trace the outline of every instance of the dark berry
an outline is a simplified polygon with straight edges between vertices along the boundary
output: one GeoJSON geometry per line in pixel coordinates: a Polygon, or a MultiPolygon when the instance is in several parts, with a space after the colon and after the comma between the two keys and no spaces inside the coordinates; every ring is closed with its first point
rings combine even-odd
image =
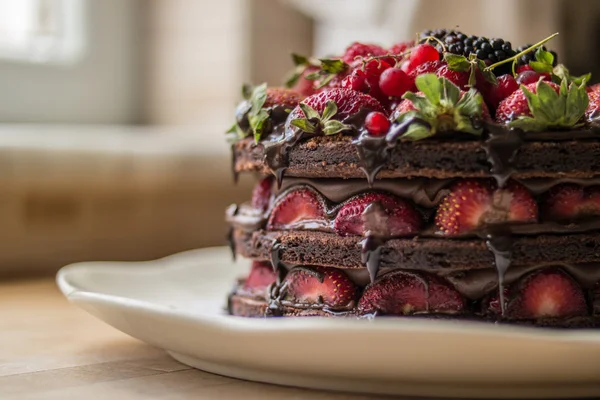
{"type": "MultiPolygon", "coordinates": [[[[522,56],[518,59],[518,65],[528,65],[530,61],[535,61],[535,55],[536,51],[535,49],[522,56]]],[[[532,46],[531,44],[530,44],[519,47],[516,51],[516,53],[522,52],[532,46]]],[[[556,52],[552,51],[549,52],[554,56],[553,66],[556,66],[558,63],[558,57],[556,52]]],[[[544,45],[540,47],[544,50],[547,51],[547,49],[544,45]]]]}
{"type": "Polygon", "coordinates": [[[376,136],[380,136],[385,135],[388,131],[390,126],[390,122],[386,116],[386,115],[380,112],[372,112],[367,115],[365,122],[365,127],[371,135],[376,136]]]}
{"type": "Polygon", "coordinates": [[[379,86],[381,90],[386,96],[399,97],[412,88],[413,84],[412,80],[405,72],[398,68],[389,68],[382,73],[379,80],[379,86]]]}
{"type": "Polygon", "coordinates": [[[517,82],[521,85],[527,85],[533,83],[535,83],[539,81],[542,76],[544,81],[551,81],[551,76],[547,73],[543,73],[541,74],[532,70],[526,70],[517,75],[517,82]]]}

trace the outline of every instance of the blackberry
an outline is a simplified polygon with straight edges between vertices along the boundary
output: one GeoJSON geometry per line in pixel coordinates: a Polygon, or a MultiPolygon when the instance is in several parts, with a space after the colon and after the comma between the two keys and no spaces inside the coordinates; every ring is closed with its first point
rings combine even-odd
{"type": "MultiPolygon", "coordinates": [[[[534,50],[520,57],[517,61],[517,65],[521,66],[522,65],[528,65],[529,63],[530,62],[535,60],[535,50],[534,50]]],[[[550,51],[550,52],[554,57],[553,66],[556,66],[558,63],[558,57],[556,52],[554,51],[550,51]]],[[[528,44],[520,47],[516,50],[517,53],[521,52],[532,46],[532,44],[528,44]]],[[[546,47],[545,46],[541,46],[543,50],[548,51],[546,47]]]]}

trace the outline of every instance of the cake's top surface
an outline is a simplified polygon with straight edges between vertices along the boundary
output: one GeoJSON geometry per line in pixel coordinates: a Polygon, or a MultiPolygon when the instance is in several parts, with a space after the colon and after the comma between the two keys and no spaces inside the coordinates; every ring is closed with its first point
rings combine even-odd
{"type": "MultiPolygon", "coordinates": [[[[515,48],[507,41],[467,35],[457,31],[437,30],[421,32],[418,41],[399,43],[387,49],[376,45],[353,43],[340,55],[325,60],[293,55],[295,69],[287,81],[288,88],[269,87],[265,84],[244,87],[244,99],[236,109],[236,122],[229,132],[234,140],[235,171],[256,170],[281,176],[289,166],[292,175],[314,177],[356,177],[361,174],[371,180],[382,170],[380,177],[441,177],[439,171],[449,172],[451,176],[495,176],[500,181],[523,166],[510,165],[521,147],[527,148],[528,159],[537,152],[543,153],[558,143],[557,154],[566,156],[549,161],[556,165],[571,164],[563,169],[540,164],[541,175],[526,170],[526,176],[551,176],[575,170],[577,177],[592,176],[594,170],[585,159],[579,159],[580,166],[574,166],[579,149],[565,149],[581,142],[596,145],[600,100],[600,87],[589,85],[590,75],[572,76],[564,65],[558,63],[558,55],[544,47],[556,34],[535,44],[515,48]],[[403,150],[418,158],[421,151],[431,151],[436,146],[449,164],[418,168],[419,163],[396,165],[393,157],[403,150]],[[311,164],[309,153],[317,154],[323,167],[319,174],[311,164]],[[305,161],[289,156],[304,145],[305,161]],[[464,157],[479,148],[483,159],[464,157]],[[485,172],[478,163],[487,167],[485,172]]],[[[432,159],[430,154],[421,158],[432,159]]]]}

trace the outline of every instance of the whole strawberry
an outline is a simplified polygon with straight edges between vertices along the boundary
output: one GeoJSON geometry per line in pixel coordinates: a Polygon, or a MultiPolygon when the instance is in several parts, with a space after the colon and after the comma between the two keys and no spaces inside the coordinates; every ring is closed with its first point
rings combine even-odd
{"type": "Polygon", "coordinates": [[[380,46],[372,44],[365,44],[357,42],[353,42],[346,50],[342,58],[343,61],[349,64],[361,58],[365,58],[371,56],[381,56],[386,54],[388,52],[380,46]]]}
{"type": "Polygon", "coordinates": [[[502,124],[508,124],[526,131],[539,131],[551,129],[559,129],[572,128],[581,122],[589,103],[589,99],[586,91],[585,82],[578,86],[574,83],[568,84],[565,78],[560,85],[550,82],[541,81],[521,87],[500,103],[496,111],[496,122],[502,124]]]}

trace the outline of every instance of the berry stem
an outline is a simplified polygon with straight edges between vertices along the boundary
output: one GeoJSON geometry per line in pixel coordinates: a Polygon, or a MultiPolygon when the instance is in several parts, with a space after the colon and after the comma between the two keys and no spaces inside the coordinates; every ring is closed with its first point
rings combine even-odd
{"type": "Polygon", "coordinates": [[[559,33],[557,32],[548,37],[541,41],[533,45],[517,54],[512,57],[506,59],[491,65],[484,69],[487,71],[491,71],[495,68],[506,63],[515,61],[522,56],[536,49],[556,37],[559,33]]]}

